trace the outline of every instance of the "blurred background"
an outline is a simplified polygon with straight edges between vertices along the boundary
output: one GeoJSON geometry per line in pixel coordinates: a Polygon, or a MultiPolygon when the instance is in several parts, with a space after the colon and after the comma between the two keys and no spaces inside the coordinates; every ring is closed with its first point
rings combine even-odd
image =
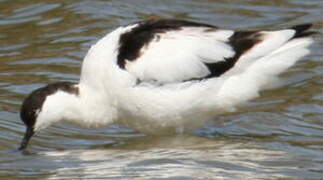
{"type": "Polygon", "coordinates": [[[256,0],[241,1],[237,0],[122,0],[54,0],[0,0],[0,179],[166,179],[190,180],[195,179],[323,179],[323,40],[321,34],[316,35],[311,55],[305,58],[281,76],[281,85],[276,89],[262,92],[260,97],[238,109],[235,113],[225,114],[207,122],[204,126],[184,135],[156,136],[148,136],[118,125],[96,129],[86,129],[68,124],[55,125],[32,138],[28,153],[20,153],[15,151],[21,141],[25,128],[19,118],[19,109],[23,98],[33,90],[46,84],[61,81],[78,82],[82,60],[90,46],[114,28],[136,21],[153,18],[175,18],[207,23],[230,29],[257,29],[261,28],[278,29],[304,23],[313,23],[315,31],[323,33],[323,0],[274,0],[270,1],[256,0]]]}

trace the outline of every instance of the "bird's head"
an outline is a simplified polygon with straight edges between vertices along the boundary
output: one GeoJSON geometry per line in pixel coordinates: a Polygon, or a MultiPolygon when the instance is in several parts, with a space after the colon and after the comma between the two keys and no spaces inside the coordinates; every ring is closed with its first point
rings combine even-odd
{"type": "Polygon", "coordinates": [[[53,100],[49,101],[49,97],[53,97],[53,96],[57,95],[57,92],[63,92],[78,95],[78,89],[74,83],[66,82],[60,82],[58,83],[50,84],[44,87],[37,89],[30,93],[28,97],[24,101],[21,107],[20,114],[21,119],[26,126],[26,131],[23,139],[19,148],[19,150],[24,150],[27,146],[29,141],[34,134],[38,131],[47,127],[55,121],[59,121],[62,116],[60,116],[57,110],[61,103],[61,106],[65,103],[61,101],[63,99],[58,99],[54,101],[53,100]],[[51,106],[50,108],[47,106],[51,106]]]}

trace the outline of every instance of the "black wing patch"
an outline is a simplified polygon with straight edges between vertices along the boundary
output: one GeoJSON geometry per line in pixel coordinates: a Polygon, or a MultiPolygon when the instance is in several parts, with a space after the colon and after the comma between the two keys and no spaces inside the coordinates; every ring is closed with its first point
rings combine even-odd
{"type": "MultiPolygon", "coordinates": [[[[181,20],[163,19],[157,20],[151,20],[138,22],[136,27],[132,29],[128,32],[121,35],[119,41],[119,50],[117,58],[117,64],[121,69],[125,69],[126,60],[133,61],[137,59],[140,55],[140,50],[149,43],[155,38],[158,40],[160,34],[166,32],[175,30],[179,30],[184,27],[204,27],[206,32],[212,31],[216,31],[217,27],[212,25],[181,20]]],[[[223,61],[214,63],[205,63],[205,64],[210,72],[208,76],[201,78],[194,78],[187,80],[182,81],[201,80],[214,77],[218,77],[234,67],[234,66],[241,56],[247,52],[251,49],[257,44],[263,41],[263,34],[259,31],[236,31],[229,39],[228,43],[232,48],[235,54],[232,58],[227,58],[223,61]]],[[[291,39],[298,38],[308,36],[315,32],[307,31],[311,26],[311,24],[304,24],[300,25],[294,26],[290,28],[296,31],[295,36],[291,39]]]]}
{"type": "Polygon", "coordinates": [[[138,26],[134,28],[130,31],[121,35],[119,42],[119,53],[117,57],[117,63],[120,68],[124,69],[126,60],[132,61],[136,59],[140,56],[140,49],[144,46],[148,44],[155,38],[157,34],[164,33],[168,31],[175,30],[179,30],[183,27],[206,27],[208,31],[212,30],[216,30],[218,28],[215,26],[206,24],[187,21],[183,20],[163,19],[157,20],[151,20],[138,22],[138,26]]]}
{"type": "Polygon", "coordinates": [[[291,29],[295,30],[296,32],[293,38],[300,38],[309,36],[313,34],[316,34],[316,32],[312,31],[306,31],[312,27],[312,24],[300,24],[302,25],[297,25],[290,28],[291,29]]]}
{"type": "MultiPolygon", "coordinates": [[[[206,77],[206,78],[222,76],[221,75],[233,67],[240,57],[257,44],[263,41],[263,35],[261,32],[257,31],[237,31],[230,37],[229,41],[229,45],[231,45],[232,46],[234,51],[235,51],[235,55],[232,57],[220,62],[209,64],[204,64],[208,67],[211,74],[206,77]]],[[[296,31],[295,35],[291,39],[306,37],[316,33],[317,32],[310,31],[306,31],[311,28],[312,24],[300,24],[302,25],[297,25],[290,28],[288,29],[292,29],[296,31]]]]}
{"type": "MultiPolygon", "coordinates": [[[[207,28],[206,31],[213,31],[217,30],[217,27],[212,25],[181,20],[163,19],[157,20],[151,20],[138,22],[138,26],[134,28],[130,31],[121,35],[119,42],[119,52],[117,58],[117,63],[120,68],[124,69],[125,67],[126,60],[132,61],[136,59],[140,56],[140,52],[141,48],[148,44],[156,37],[158,38],[158,34],[164,33],[168,31],[175,30],[179,30],[183,27],[203,27],[207,28]]],[[[221,75],[233,67],[242,54],[246,52],[262,40],[261,35],[258,31],[236,31],[234,35],[230,37],[229,42],[235,52],[235,54],[232,58],[228,58],[224,61],[219,62],[215,63],[205,63],[210,72],[209,76],[202,78],[193,78],[194,80],[199,79],[204,79],[213,77],[217,77],[221,75]]]]}
{"type": "Polygon", "coordinates": [[[236,31],[229,39],[229,40],[228,44],[232,47],[235,52],[235,54],[233,57],[225,59],[225,61],[221,61],[216,63],[205,63],[205,64],[208,68],[210,72],[208,76],[204,78],[218,77],[230,69],[234,67],[235,64],[240,57],[254,46],[262,41],[262,34],[258,31],[236,31]]]}

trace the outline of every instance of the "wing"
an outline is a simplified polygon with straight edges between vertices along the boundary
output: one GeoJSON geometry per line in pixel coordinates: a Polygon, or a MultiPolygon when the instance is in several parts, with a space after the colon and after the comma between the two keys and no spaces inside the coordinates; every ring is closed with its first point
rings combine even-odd
{"type": "Polygon", "coordinates": [[[179,82],[216,77],[220,76],[228,72],[237,72],[242,71],[257,59],[270,53],[277,49],[301,32],[309,28],[306,24],[302,28],[298,25],[299,32],[295,29],[276,31],[241,31],[223,30],[211,25],[178,20],[152,20],[140,22],[120,36],[117,62],[119,67],[131,73],[140,81],[150,82],[151,81],[160,83],[179,82]]]}
{"type": "Polygon", "coordinates": [[[200,79],[209,76],[211,72],[208,66],[234,56],[234,51],[228,43],[229,38],[235,32],[228,30],[220,30],[214,26],[183,21],[169,20],[153,20],[140,23],[131,30],[120,37],[120,46],[118,59],[118,63],[120,67],[128,71],[134,75],[141,81],[174,82],[186,81],[193,79],[200,79]]]}

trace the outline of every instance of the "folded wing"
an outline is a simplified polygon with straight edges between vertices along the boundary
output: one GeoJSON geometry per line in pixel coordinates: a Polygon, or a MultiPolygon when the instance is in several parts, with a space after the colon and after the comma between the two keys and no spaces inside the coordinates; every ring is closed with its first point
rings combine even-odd
{"type": "Polygon", "coordinates": [[[119,45],[119,52],[117,62],[119,67],[133,74],[139,81],[165,83],[180,82],[194,80],[199,80],[221,76],[227,73],[238,73],[243,71],[258,59],[269,54],[283,46],[287,42],[294,38],[302,37],[308,34],[304,33],[311,25],[302,25],[279,31],[241,31],[223,30],[211,25],[178,20],[151,20],[149,21],[140,22],[131,29],[120,36],[119,45]]]}

